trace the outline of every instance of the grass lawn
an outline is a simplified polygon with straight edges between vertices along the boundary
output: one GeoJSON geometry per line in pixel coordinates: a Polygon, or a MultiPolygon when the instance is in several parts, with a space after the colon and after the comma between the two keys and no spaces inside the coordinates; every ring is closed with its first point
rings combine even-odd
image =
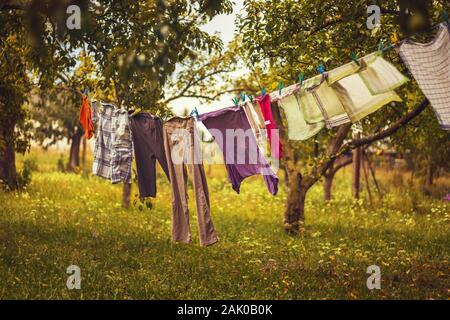
{"type": "MultiPolygon", "coordinates": [[[[387,189],[389,175],[380,178],[387,194],[371,206],[366,200],[354,201],[351,197],[349,171],[337,175],[334,188],[334,201],[323,203],[321,184],[315,186],[308,196],[306,217],[307,231],[302,237],[292,237],[284,234],[282,220],[286,194],[283,187],[276,198],[269,194],[259,176],[243,182],[240,196],[233,191],[221,166],[212,167],[209,182],[213,220],[220,239],[218,244],[205,248],[199,247],[194,196],[190,193],[192,245],[174,244],[171,240],[171,202],[170,185],[162,175],[158,180],[158,196],[151,209],[136,204],[129,211],[120,207],[121,187],[87,174],[72,174],[55,172],[57,156],[40,152],[30,155],[38,159],[39,168],[27,190],[15,193],[0,192],[0,299],[387,299],[448,299],[450,295],[449,261],[450,251],[450,204],[438,198],[425,197],[413,188],[398,187],[387,189]],[[366,286],[366,268],[374,264],[380,266],[382,275],[381,290],[368,290],[366,286]],[[70,265],[80,266],[82,278],[82,290],[68,290],[66,269],[70,265]]],[[[450,183],[445,181],[444,190],[448,190],[450,183]]],[[[138,190],[134,184],[133,195],[138,190]]]]}

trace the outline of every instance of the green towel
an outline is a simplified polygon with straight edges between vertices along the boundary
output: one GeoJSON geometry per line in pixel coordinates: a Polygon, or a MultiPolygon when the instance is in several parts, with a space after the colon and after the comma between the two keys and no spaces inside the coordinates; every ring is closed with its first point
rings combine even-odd
{"type": "Polygon", "coordinates": [[[396,67],[384,59],[380,53],[376,52],[362,58],[362,63],[364,66],[359,73],[362,79],[365,83],[370,92],[374,95],[388,92],[398,88],[410,80],[399,72],[396,67]]]}
{"type": "Polygon", "coordinates": [[[278,102],[280,106],[284,111],[286,118],[288,130],[288,135],[290,140],[306,140],[317,134],[324,126],[324,121],[313,124],[308,124],[305,120],[303,113],[300,107],[299,101],[297,98],[297,94],[292,94],[282,99],[278,102]]]}

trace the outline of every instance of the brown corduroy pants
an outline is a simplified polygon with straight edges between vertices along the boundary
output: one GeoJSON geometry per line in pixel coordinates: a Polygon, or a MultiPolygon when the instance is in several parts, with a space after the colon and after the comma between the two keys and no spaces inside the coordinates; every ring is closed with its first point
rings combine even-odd
{"type": "Polygon", "coordinates": [[[170,178],[172,185],[172,237],[174,241],[184,243],[191,243],[191,238],[189,216],[187,188],[187,171],[189,170],[192,178],[196,201],[199,233],[201,246],[207,246],[216,243],[218,240],[210,214],[210,204],[209,195],[206,177],[201,157],[201,144],[196,128],[194,118],[187,118],[175,117],[164,123],[164,146],[169,169],[170,178]]]}

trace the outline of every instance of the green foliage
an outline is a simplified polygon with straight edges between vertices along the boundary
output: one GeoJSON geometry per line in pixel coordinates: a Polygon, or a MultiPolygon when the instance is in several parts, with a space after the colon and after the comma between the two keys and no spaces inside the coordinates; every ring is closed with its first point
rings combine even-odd
{"type": "Polygon", "coordinates": [[[36,159],[32,158],[30,158],[24,160],[22,169],[18,174],[17,178],[18,188],[20,189],[24,189],[31,183],[33,170],[34,171],[38,171],[38,167],[36,159]]]}
{"type": "MultiPolygon", "coordinates": [[[[199,52],[210,54],[222,50],[222,44],[218,36],[211,36],[199,28],[216,15],[230,13],[233,5],[229,0],[209,1],[202,0],[190,1],[185,0],[129,1],[120,0],[94,1],[80,0],[75,3],[81,7],[81,30],[67,30],[65,24],[67,16],[66,7],[74,1],[41,0],[13,1],[0,5],[0,60],[7,62],[0,65],[0,120],[5,129],[0,134],[0,160],[9,158],[3,150],[11,150],[11,144],[18,151],[23,152],[29,147],[31,123],[27,119],[28,110],[22,106],[28,100],[39,100],[30,102],[31,108],[37,107],[33,115],[38,125],[35,131],[35,138],[40,142],[48,141],[49,145],[64,137],[70,137],[81,132],[77,122],[76,110],[81,101],[78,93],[87,86],[100,96],[127,108],[143,108],[162,115],[170,113],[164,102],[164,88],[168,79],[174,72],[177,64],[199,52]],[[53,91],[64,87],[73,93],[67,94],[53,91]]],[[[15,171],[10,162],[7,168],[2,168],[2,180],[5,171],[15,171]]],[[[15,185],[14,173],[9,179],[11,185],[15,185]]]]}

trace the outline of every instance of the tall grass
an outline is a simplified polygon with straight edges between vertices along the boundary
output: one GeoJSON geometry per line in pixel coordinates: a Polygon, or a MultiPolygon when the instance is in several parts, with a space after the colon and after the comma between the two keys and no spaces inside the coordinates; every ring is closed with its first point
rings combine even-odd
{"type": "MultiPolygon", "coordinates": [[[[39,152],[30,156],[38,158],[39,167],[26,191],[0,194],[0,298],[19,299],[348,299],[449,299],[450,212],[448,203],[415,192],[416,188],[390,185],[389,174],[379,173],[384,195],[381,200],[374,192],[374,203],[369,205],[366,193],[359,202],[351,198],[349,170],[336,176],[332,201],[324,204],[321,185],[314,186],[308,197],[306,217],[307,231],[302,237],[292,237],[284,234],[282,221],[286,194],[282,187],[278,196],[272,197],[265,188],[261,177],[249,178],[243,182],[240,196],[233,191],[221,166],[212,166],[208,180],[211,197],[212,217],[221,242],[206,248],[199,247],[194,196],[191,190],[189,195],[193,241],[191,245],[173,244],[170,238],[171,218],[170,184],[162,174],[158,178],[158,194],[150,209],[137,204],[127,211],[120,207],[121,187],[89,175],[55,172],[59,155],[39,152]],[[368,290],[366,286],[366,268],[374,264],[380,266],[382,275],[381,290],[368,290]],[[73,264],[81,268],[82,290],[68,290],[66,268],[73,264]]],[[[137,193],[137,186],[133,185],[133,194],[137,193]]]]}

